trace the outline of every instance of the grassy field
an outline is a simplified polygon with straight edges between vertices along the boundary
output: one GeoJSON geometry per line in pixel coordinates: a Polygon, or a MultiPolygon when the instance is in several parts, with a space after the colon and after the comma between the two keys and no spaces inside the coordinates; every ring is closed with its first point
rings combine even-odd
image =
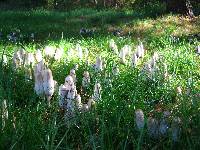
{"type": "Polygon", "coordinates": [[[156,12],[161,10],[147,11],[127,11],[103,10],[99,11],[92,9],[81,9],[68,12],[58,12],[41,10],[23,11],[0,11],[0,32],[3,34],[0,37],[0,54],[8,56],[8,64],[4,65],[1,60],[0,77],[0,87],[1,113],[3,113],[3,101],[7,100],[8,119],[1,118],[0,145],[0,149],[198,149],[200,138],[200,103],[199,99],[200,87],[200,71],[199,66],[200,60],[200,56],[196,54],[196,48],[200,43],[200,15],[192,20],[182,16],[169,14],[161,15],[156,12]],[[102,84],[102,100],[96,103],[95,107],[88,112],[84,113],[79,113],[69,121],[65,120],[59,110],[58,101],[58,92],[55,92],[52,101],[52,105],[48,108],[47,103],[44,99],[37,96],[34,91],[34,80],[25,80],[24,75],[24,70],[13,71],[12,64],[13,52],[22,45],[28,52],[33,52],[38,48],[42,49],[48,45],[62,47],[65,52],[60,62],[53,61],[50,66],[53,73],[54,78],[60,85],[64,83],[65,79],[74,64],[79,64],[79,68],[76,73],[77,77],[77,88],[79,93],[81,90],[81,84],[84,70],[88,70],[91,75],[91,85],[89,89],[91,95],[96,79],[102,84]],[[180,136],[177,142],[173,142],[172,137],[172,131],[170,127],[167,135],[157,138],[153,138],[148,134],[147,125],[148,117],[153,117],[160,121],[164,111],[170,111],[171,115],[168,119],[171,123],[174,117],[179,117],[181,121],[179,125],[181,129],[180,136]],[[135,68],[131,67],[129,62],[125,65],[120,63],[118,57],[114,55],[112,51],[109,47],[109,40],[114,39],[120,50],[126,43],[132,46],[134,51],[140,40],[143,42],[146,52],[144,58],[140,60],[135,68]],[[101,73],[95,73],[90,66],[85,63],[85,60],[81,61],[76,56],[69,56],[68,52],[70,48],[74,48],[77,43],[89,50],[89,58],[90,64],[95,63],[96,56],[100,55],[105,59],[106,67],[101,73]],[[154,52],[158,53],[161,59],[158,63],[159,73],[155,75],[153,79],[149,79],[146,74],[140,74],[144,64],[153,56],[154,52]],[[143,109],[145,117],[145,125],[143,130],[139,131],[136,126],[135,119],[135,110],[143,109]],[[6,36],[11,32],[18,32],[23,36],[16,42],[9,41],[6,36]],[[81,28],[85,28],[94,30],[93,35],[86,37],[82,36],[79,32],[81,28]],[[119,76],[114,76],[111,75],[113,63],[119,67],[119,76]],[[164,69],[162,64],[167,64],[167,78],[163,77],[164,69]],[[120,30],[120,36],[112,35],[118,30],[120,30]],[[34,40],[30,37],[33,32],[35,36],[34,40]],[[182,92],[177,93],[177,89],[182,89],[182,92]],[[5,119],[5,126],[2,127],[5,119]]]}

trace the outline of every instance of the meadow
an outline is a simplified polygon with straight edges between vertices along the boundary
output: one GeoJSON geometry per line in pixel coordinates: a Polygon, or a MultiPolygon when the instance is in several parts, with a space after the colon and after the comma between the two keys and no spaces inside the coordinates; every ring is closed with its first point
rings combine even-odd
{"type": "Polygon", "coordinates": [[[199,80],[200,76],[200,72],[199,68],[200,58],[197,48],[200,43],[200,20],[199,16],[192,20],[184,16],[168,14],[163,14],[162,8],[154,6],[155,8],[143,10],[117,10],[111,9],[107,10],[83,9],[78,9],[67,12],[50,11],[44,10],[16,11],[0,11],[0,52],[1,56],[0,71],[0,86],[1,114],[0,149],[198,149],[200,138],[200,84],[199,80]],[[51,70],[54,78],[59,86],[64,83],[66,78],[76,63],[79,67],[76,71],[76,77],[77,81],[76,86],[78,93],[81,94],[83,103],[86,103],[87,96],[82,95],[82,80],[84,71],[90,72],[91,82],[87,94],[92,95],[95,83],[98,81],[101,85],[101,97],[89,111],[85,112],[75,111],[76,115],[69,119],[65,117],[60,109],[59,102],[60,97],[58,88],[54,93],[51,99],[51,105],[48,107],[47,100],[43,97],[39,97],[34,90],[34,77],[30,79],[25,78],[25,72],[24,67],[14,70],[13,67],[13,55],[19,48],[23,48],[29,52],[34,52],[38,49],[44,50],[46,46],[53,46],[58,48],[62,48],[64,52],[60,61],[49,61],[48,66],[51,70]],[[131,45],[131,55],[135,51],[138,45],[142,42],[145,50],[144,56],[138,60],[136,65],[131,65],[132,55],[126,56],[126,63],[121,63],[118,55],[114,54],[109,44],[112,38],[115,42],[119,51],[126,45],[131,45]],[[159,132],[156,136],[151,136],[148,125],[149,118],[153,118],[158,121],[158,125],[162,121],[164,112],[170,112],[166,119],[168,124],[166,133],[162,136],[159,132]],[[158,54],[158,60],[156,64],[157,69],[152,76],[143,70],[145,65],[156,54],[158,54]],[[84,49],[88,49],[88,57],[80,59],[77,55],[70,53],[70,49],[76,50],[77,43],[84,49]],[[140,108],[144,113],[144,125],[142,129],[138,129],[136,112],[140,108]],[[105,66],[101,71],[96,72],[92,65],[95,64],[97,56],[101,56],[105,66]],[[176,140],[173,139],[173,125],[174,120],[179,123],[174,125],[178,135],[176,140]],[[113,66],[117,66],[120,72],[116,75],[113,75],[113,66]],[[80,29],[89,29],[90,33],[80,33],[80,29]],[[9,36],[11,32],[14,33],[16,38],[9,36]],[[4,56],[8,58],[4,61],[4,56]]]}

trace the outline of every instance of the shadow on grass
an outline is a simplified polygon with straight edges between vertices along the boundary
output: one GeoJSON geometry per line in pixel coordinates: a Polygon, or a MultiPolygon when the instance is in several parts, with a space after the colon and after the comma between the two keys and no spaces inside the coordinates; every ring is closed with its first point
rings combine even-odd
{"type": "Polygon", "coordinates": [[[3,34],[3,39],[6,39],[7,34],[8,34],[12,31],[19,29],[24,37],[23,42],[30,43],[30,39],[26,38],[32,34],[30,33],[35,33],[35,43],[42,44],[46,41],[60,41],[63,37],[65,40],[74,39],[78,40],[83,39],[79,32],[81,28],[91,29],[94,30],[94,34],[90,37],[84,37],[87,39],[97,39],[101,38],[112,37],[114,32],[120,31],[120,36],[130,37],[143,39],[146,38],[150,39],[156,37],[168,35],[174,35],[176,36],[192,34],[197,34],[199,31],[199,16],[193,21],[188,20],[186,18],[179,16],[168,15],[162,16],[162,12],[158,13],[151,11],[148,15],[147,12],[148,10],[121,11],[113,10],[105,10],[85,9],[83,8],[79,10],[75,10],[68,12],[61,12],[40,10],[22,11],[0,11],[0,30],[3,34]]]}
{"type": "Polygon", "coordinates": [[[92,9],[79,9],[81,10],[76,10],[68,12],[59,12],[39,10],[27,11],[1,11],[0,14],[1,15],[0,22],[0,30],[6,35],[13,30],[20,29],[22,33],[27,34],[36,33],[36,37],[38,38],[38,41],[47,40],[47,39],[58,40],[60,39],[63,32],[64,38],[75,38],[80,39],[81,37],[78,31],[82,28],[87,28],[95,30],[95,36],[107,36],[111,34],[116,28],[119,29],[125,24],[127,24],[135,20],[140,19],[144,19],[151,16],[146,15],[143,11],[126,11],[120,10],[122,11],[112,10],[100,10],[100,11],[92,9]]]}

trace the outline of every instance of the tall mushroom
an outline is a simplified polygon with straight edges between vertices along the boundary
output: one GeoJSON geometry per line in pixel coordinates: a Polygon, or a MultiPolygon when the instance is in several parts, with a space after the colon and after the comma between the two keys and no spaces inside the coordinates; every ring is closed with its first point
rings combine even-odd
{"type": "Polygon", "coordinates": [[[50,101],[54,93],[55,87],[54,88],[55,84],[55,83],[53,79],[52,71],[49,69],[45,69],[45,71],[44,69],[42,73],[43,77],[43,83],[44,93],[47,99],[48,103],[48,105],[50,105],[50,101]]]}
{"type": "Polygon", "coordinates": [[[142,110],[141,109],[137,109],[135,112],[135,119],[137,127],[139,130],[140,130],[144,128],[145,121],[144,123],[144,114],[142,110]]]}
{"type": "Polygon", "coordinates": [[[90,76],[88,71],[84,71],[82,82],[82,87],[86,89],[87,88],[89,87],[90,81],[90,76]]]}
{"type": "Polygon", "coordinates": [[[175,143],[176,142],[178,141],[180,136],[181,130],[180,126],[181,120],[179,117],[174,117],[172,121],[171,127],[172,129],[172,139],[175,143]]]}
{"type": "Polygon", "coordinates": [[[118,55],[118,48],[114,40],[112,38],[109,42],[109,47],[112,51],[114,54],[118,55]]]}
{"type": "Polygon", "coordinates": [[[94,88],[94,92],[92,98],[93,99],[96,101],[99,101],[101,98],[101,87],[100,83],[96,82],[94,88]]]}

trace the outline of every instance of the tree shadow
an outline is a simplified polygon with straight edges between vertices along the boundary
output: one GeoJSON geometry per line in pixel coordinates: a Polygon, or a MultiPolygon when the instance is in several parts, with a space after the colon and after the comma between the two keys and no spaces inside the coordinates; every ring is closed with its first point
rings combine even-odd
{"type": "Polygon", "coordinates": [[[33,11],[4,11],[0,12],[1,17],[0,20],[0,30],[4,33],[4,37],[10,32],[16,29],[20,29],[22,34],[28,34],[35,33],[38,40],[37,42],[41,42],[44,40],[52,39],[53,40],[59,40],[62,36],[67,39],[72,38],[80,39],[82,37],[79,32],[81,28],[86,28],[94,30],[94,36],[105,36],[112,35],[117,29],[121,30],[121,26],[131,23],[135,20],[148,18],[149,16],[143,12],[137,11],[131,11],[103,10],[100,11],[92,9],[83,9],[71,11],[67,13],[65,12],[55,12],[39,10],[33,11]]]}
{"type": "Polygon", "coordinates": [[[200,20],[199,16],[194,20],[188,20],[187,18],[175,15],[164,15],[164,11],[148,9],[144,10],[135,10],[131,11],[119,10],[121,11],[113,10],[99,10],[82,8],[82,9],[66,12],[46,11],[42,10],[20,11],[1,11],[0,14],[2,16],[0,19],[0,30],[3,34],[1,39],[7,40],[7,35],[11,32],[19,29],[24,38],[23,37],[22,42],[27,44],[32,43],[32,39],[30,39],[31,33],[35,34],[35,38],[33,43],[38,44],[43,44],[49,41],[58,42],[63,39],[64,40],[86,40],[104,38],[116,36],[138,39],[148,39],[167,35],[171,35],[178,36],[182,34],[184,35],[195,34],[199,32],[200,20]],[[94,33],[85,36],[80,34],[80,30],[82,28],[91,30],[94,33]],[[148,15],[148,10],[151,11],[148,15]]]}

